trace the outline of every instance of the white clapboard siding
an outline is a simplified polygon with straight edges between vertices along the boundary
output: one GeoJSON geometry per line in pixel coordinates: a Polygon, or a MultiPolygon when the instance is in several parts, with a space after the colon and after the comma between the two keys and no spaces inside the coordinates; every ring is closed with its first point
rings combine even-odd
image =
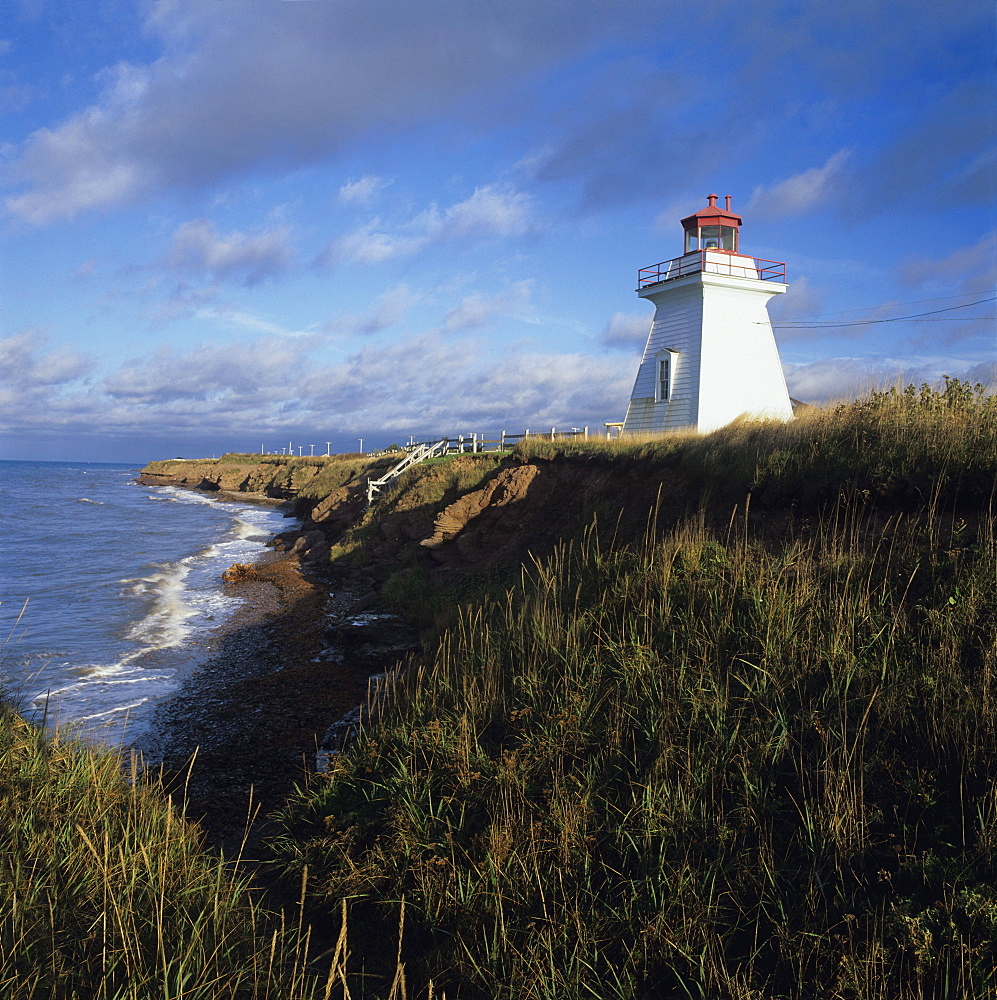
{"type": "MultiPolygon", "coordinates": [[[[712,267],[639,290],[639,294],[655,304],[656,309],[624,424],[625,433],[689,428],[705,432],[721,427],[741,416],[791,419],[792,410],[766,306],[768,298],[786,291],[786,284],[758,279],[750,258],[733,257],[740,273],[713,273],[712,267]],[[672,389],[669,400],[655,401],[657,361],[665,349],[672,351],[672,389]]],[[[731,271],[729,254],[724,263],[727,272],[731,271]]]]}

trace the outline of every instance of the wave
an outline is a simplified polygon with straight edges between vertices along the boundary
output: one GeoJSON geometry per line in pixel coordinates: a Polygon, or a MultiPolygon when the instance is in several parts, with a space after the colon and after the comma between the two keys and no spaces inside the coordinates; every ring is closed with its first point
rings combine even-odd
{"type": "MultiPolygon", "coordinates": [[[[217,498],[174,487],[146,487],[133,482],[112,482],[108,473],[86,489],[108,497],[110,513],[95,510],[105,502],[79,495],[79,481],[60,495],[66,502],[58,533],[49,537],[43,520],[31,520],[35,552],[47,552],[57,537],[71,555],[72,572],[48,573],[47,563],[26,555],[7,572],[40,602],[35,616],[47,613],[9,653],[6,665],[11,685],[21,691],[25,707],[37,721],[72,726],[81,734],[105,743],[140,745],[152,722],[156,708],[209,653],[217,630],[243,601],[222,583],[221,574],[235,562],[254,562],[264,551],[263,544],[283,527],[284,517],[271,507],[218,502],[217,498]],[[146,501],[182,505],[154,511],[146,501]]],[[[13,511],[30,510],[38,492],[34,478],[24,475],[16,482],[25,499],[13,511]]],[[[63,481],[52,475],[50,490],[59,490],[63,481]]]]}

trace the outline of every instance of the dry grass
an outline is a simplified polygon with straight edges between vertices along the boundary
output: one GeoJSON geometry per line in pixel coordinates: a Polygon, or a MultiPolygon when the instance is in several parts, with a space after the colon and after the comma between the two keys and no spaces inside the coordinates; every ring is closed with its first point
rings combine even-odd
{"type": "MultiPolygon", "coordinates": [[[[952,381],[944,390],[893,391],[784,425],[741,425],[712,435],[585,443],[527,442],[519,453],[679,468],[702,489],[703,517],[650,531],[643,544],[609,546],[590,531],[533,565],[503,598],[467,605],[424,662],[381,686],[379,720],[327,776],[315,776],[283,812],[282,864],[301,885],[301,905],[284,914],[266,912],[231,864],[204,853],[197,828],[134,766],[64,737],[47,738],[8,710],[0,711],[0,995],[17,1000],[194,1000],[439,997],[491,1000],[726,998],[733,1000],[982,1000],[997,991],[997,551],[993,502],[997,463],[997,404],[972,387],[952,381]],[[306,917],[323,919],[331,947],[315,956],[306,917]]],[[[428,507],[475,486],[492,467],[477,461],[425,470],[419,497],[386,494],[383,512],[411,502],[428,507]]],[[[352,539],[360,553],[375,516],[352,539]]],[[[357,474],[348,458],[332,477],[357,474]]]]}
{"type": "Polygon", "coordinates": [[[286,810],[280,848],[289,871],[306,866],[332,906],[352,898],[355,934],[376,940],[404,897],[409,921],[408,967],[447,983],[455,996],[517,999],[702,997],[915,1000],[989,997],[997,986],[997,715],[995,711],[997,564],[993,512],[980,487],[994,488],[994,405],[976,393],[955,406],[918,391],[889,394],[793,425],[737,428],[706,438],[635,444],[704,469],[743,449],[745,476],[806,511],[775,542],[766,517],[737,514],[723,532],[707,527],[716,514],[649,537],[644,545],[606,550],[591,532],[531,569],[504,600],[468,608],[425,663],[383,686],[380,720],[329,776],[316,778],[286,810]],[[838,454],[861,458],[815,512],[800,497],[801,485],[838,454]],[[919,469],[914,492],[905,468],[919,469]]]}
{"type": "MultiPolygon", "coordinates": [[[[67,738],[46,736],[5,708],[0,716],[0,996],[8,1000],[314,1000],[345,996],[345,935],[323,956],[310,955],[310,932],[300,907],[283,915],[261,907],[234,866],[205,852],[200,833],[155,785],[141,775],[134,761],[124,775],[119,757],[67,738]]],[[[404,979],[400,975],[396,987],[379,994],[387,1000],[402,1000],[404,979]]],[[[300,880],[303,899],[308,880],[300,880]]]]}

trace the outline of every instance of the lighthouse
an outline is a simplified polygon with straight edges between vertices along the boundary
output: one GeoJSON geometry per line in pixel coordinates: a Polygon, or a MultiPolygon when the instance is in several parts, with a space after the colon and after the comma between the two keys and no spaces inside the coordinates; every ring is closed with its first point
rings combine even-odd
{"type": "Polygon", "coordinates": [[[787,291],[785,264],[743,254],[740,247],[741,217],[731,211],[729,195],[723,208],[717,205],[718,195],[708,195],[708,206],[681,220],[684,233],[684,255],[638,271],[637,294],[655,304],[655,312],[623,426],[624,433],[690,429],[708,433],[740,417],[789,420],[792,409],[767,309],[769,298],[787,291]]]}

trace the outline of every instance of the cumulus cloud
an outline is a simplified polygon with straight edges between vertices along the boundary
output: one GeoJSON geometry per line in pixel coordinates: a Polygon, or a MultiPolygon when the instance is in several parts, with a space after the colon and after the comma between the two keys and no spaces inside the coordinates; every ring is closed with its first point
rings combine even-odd
{"type": "Polygon", "coordinates": [[[27,389],[56,386],[74,381],[88,374],[93,369],[93,359],[63,346],[45,350],[48,336],[40,331],[27,330],[0,339],[0,381],[12,388],[27,389]]]}
{"type": "MultiPolygon", "coordinates": [[[[330,362],[321,338],[264,336],[236,345],[205,344],[187,351],[164,346],[145,356],[125,361],[117,370],[91,386],[37,383],[34,393],[5,398],[3,431],[59,431],[91,422],[107,434],[134,435],[138,444],[149,435],[221,435],[230,440],[246,434],[283,434],[289,426],[318,435],[333,427],[340,433],[409,433],[468,430],[485,432],[568,425],[594,425],[621,418],[632,381],[632,362],[538,351],[506,355],[500,365],[473,340],[455,342],[437,330],[390,344],[366,347],[330,362]]],[[[37,344],[19,342],[6,347],[7,371],[23,376],[25,352],[33,357],[30,366],[37,374],[45,370],[46,355],[37,353],[37,344]]],[[[67,381],[84,373],[87,365],[67,360],[58,371],[67,381]]]]}
{"type": "Polygon", "coordinates": [[[69,425],[75,429],[78,410],[73,402],[86,394],[85,378],[96,368],[93,358],[62,346],[49,348],[47,335],[37,330],[26,330],[0,339],[0,431],[15,430],[26,423],[45,422],[60,413],[69,425]]]}
{"type": "Polygon", "coordinates": [[[357,180],[350,180],[340,187],[338,194],[339,201],[345,204],[369,204],[380,191],[386,187],[388,183],[380,178],[372,175],[367,175],[357,180]]]}
{"type": "Polygon", "coordinates": [[[604,328],[600,336],[600,341],[605,347],[632,352],[639,351],[644,347],[650,330],[651,318],[648,314],[628,314],[617,312],[610,319],[604,328]]]}
{"type": "Polygon", "coordinates": [[[882,390],[894,385],[925,384],[941,385],[943,375],[967,379],[973,382],[985,381],[978,376],[988,374],[995,366],[965,358],[920,356],[904,359],[843,357],[827,358],[805,363],[783,363],[790,395],[805,402],[820,403],[856,398],[873,390],[882,390]]]}
{"type": "Polygon", "coordinates": [[[448,334],[485,325],[489,319],[497,315],[507,315],[512,312],[521,312],[529,306],[533,285],[533,280],[522,280],[492,295],[475,292],[466,296],[445,315],[442,330],[448,334]]]}
{"type": "Polygon", "coordinates": [[[364,348],[340,364],[312,374],[308,382],[314,406],[331,415],[334,421],[348,427],[374,427],[393,432],[511,430],[515,428],[595,424],[621,418],[632,381],[632,364],[577,354],[550,354],[531,352],[508,356],[501,365],[481,355],[480,345],[472,341],[457,344],[435,332],[382,348],[364,348]],[[410,364],[415,355],[421,360],[419,365],[410,364]]]}
{"type": "Polygon", "coordinates": [[[327,330],[348,330],[364,335],[374,334],[401,322],[411,307],[421,299],[421,294],[412,290],[407,284],[402,283],[382,293],[376,300],[371,311],[366,316],[352,317],[338,320],[328,325],[327,330]]]}
{"type": "Polygon", "coordinates": [[[14,158],[13,176],[20,189],[7,199],[7,210],[32,223],[42,224],[145,199],[171,187],[201,187],[260,165],[295,166],[318,161],[364,133],[436,117],[493,86],[554,64],[590,39],[616,30],[619,5],[611,0],[589,0],[585,17],[565,17],[559,7],[521,0],[495,5],[455,4],[448,0],[425,0],[417,5],[389,0],[369,0],[362,4],[173,1],[149,6],[146,29],[162,53],[148,64],[119,66],[103,75],[104,91],[96,103],[56,125],[34,131],[14,158]]]}
{"type": "Polygon", "coordinates": [[[227,408],[234,405],[238,412],[257,406],[273,407],[280,395],[291,388],[297,367],[311,345],[293,339],[263,337],[251,342],[225,346],[206,344],[189,351],[178,351],[169,346],[160,346],[153,355],[127,361],[114,373],[102,381],[101,390],[115,401],[136,408],[145,423],[149,414],[157,412],[165,419],[175,404],[182,403],[185,409],[202,414],[211,413],[217,420],[227,408]]]}
{"type": "Polygon", "coordinates": [[[330,244],[320,259],[321,263],[334,264],[349,262],[375,264],[394,258],[412,255],[432,244],[448,241],[517,236],[524,234],[532,225],[531,201],[527,195],[512,188],[489,185],[476,189],[471,196],[442,210],[434,204],[407,221],[390,226],[377,217],[330,244]]]}
{"type": "Polygon", "coordinates": [[[850,150],[842,149],[835,153],[820,167],[815,167],[781,180],[768,187],[760,186],[756,187],[745,211],[773,219],[783,218],[802,214],[825,205],[834,195],[842,174],[842,169],[850,154],[850,150]]]}
{"type": "Polygon", "coordinates": [[[293,262],[294,253],[290,240],[290,228],[283,224],[253,235],[246,235],[237,231],[221,235],[209,220],[199,219],[182,224],[173,234],[165,263],[171,270],[198,275],[214,280],[233,278],[248,286],[255,285],[286,272],[293,262]]]}

